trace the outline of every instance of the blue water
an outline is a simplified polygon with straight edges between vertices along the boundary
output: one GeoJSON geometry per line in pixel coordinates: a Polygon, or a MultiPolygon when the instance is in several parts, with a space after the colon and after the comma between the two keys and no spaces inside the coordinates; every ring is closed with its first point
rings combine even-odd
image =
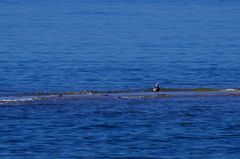
{"type": "MultiPolygon", "coordinates": [[[[144,88],[152,87],[158,81],[162,87],[171,88],[239,88],[240,48],[240,2],[236,0],[217,0],[209,1],[175,0],[149,1],[131,0],[103,0],[99,1],[91,0],[72,1],[58,0],[45,1],[15,0],[0,0],[0,96],[2,97],[25,93],[40,92],[58,92],[92,90],[114,90],[144,88]]],[[[168,99],[88,100],[37,102],[30,102],[4,105],[0,105],[0,158],[28,157],[49,158],[91,157],[95,158],[118,157],[194,158],[239,158],[240,135],[239,124],[239,97],[209,98],[168,99]]]]}

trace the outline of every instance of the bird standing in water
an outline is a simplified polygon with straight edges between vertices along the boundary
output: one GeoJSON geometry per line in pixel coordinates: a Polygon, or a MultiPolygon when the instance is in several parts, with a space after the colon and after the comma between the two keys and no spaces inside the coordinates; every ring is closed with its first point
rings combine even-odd
{"type": "Polygon", "coordinates": [[[154,92],[159,92],[160,90],[159,83],[156,83],[155,87],[153,89],[154,92]]]}

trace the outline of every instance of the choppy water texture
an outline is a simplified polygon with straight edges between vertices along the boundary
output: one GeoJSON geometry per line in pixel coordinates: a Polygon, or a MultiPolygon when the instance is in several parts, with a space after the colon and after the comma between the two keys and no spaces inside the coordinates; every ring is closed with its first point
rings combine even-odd
{"type": "Polygon", "coordinates": [[[88,157],[97,158],[127,157],[184,158],[239,158],[240,136],[239,123],[240,119],[239,102],[239,96],[234,95],[226,96],[194,96],[171,98],[167,97],[155,98],[139,98],[142,94],[130,94],[130,98],[96,98],[97,93],[106,91],[115,97],[118,90],[128,90],[122,97],[128,97],[132,90],[144,90],[159,82],[161,87],[179,90],[183,88],[212,88],[216,91],[224,90],[227,94],[237,92],[240,84],[239,78],[240,58],[239,52],[240,48],[240,2],[235,0],[224,1],[220,0],[209,1],[173,0],[154,1],[126,0],[119,1],[104,0],[100,1],[90,0],[73,1],[57,0],[44,1],[16,0],[0,0],[0,131],[0,158],[7,158],[15,157],[64,158],[88,157]],[[61,95],[71,97],[65,100],[60,97],[49,100],[34,100],[40,96],[51,95],[61,95]],[[85,92],[89,98],[72,98],[78,92],[85,92]]]}

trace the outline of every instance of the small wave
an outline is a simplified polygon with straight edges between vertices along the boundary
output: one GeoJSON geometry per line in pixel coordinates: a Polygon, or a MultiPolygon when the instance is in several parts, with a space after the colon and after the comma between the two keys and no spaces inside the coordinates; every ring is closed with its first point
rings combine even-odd
{"type": "Polygon", "coordinates": [[[4,98],[0,99],[0,104],[14,103],[23,102],[33,101],[37,99],[37,98],[28,97],[26,98],[4,98]]]}
{"type": "Polygon", "coordinates": [[[220,91],[227,92],[236,92],[240,91],[239,89],[229,88],[228,89],[224,89],[220,91]]]}

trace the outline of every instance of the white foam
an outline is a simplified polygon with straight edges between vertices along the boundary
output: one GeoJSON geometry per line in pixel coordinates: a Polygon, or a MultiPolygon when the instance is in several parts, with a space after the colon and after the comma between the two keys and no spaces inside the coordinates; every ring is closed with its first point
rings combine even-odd
{"type": "Polygon", "coordinates": [[[9,103],[26,102],[31,101],[37,100],[35,99],[37,98],[25,97],[26,98],[23,97],[21,98],[4,98],[0,99],[0,104],[9,103]]]}
{"type": "Polygon", "coordinates": [[[240,90],[236,89],[231,88],[222,90],[220,91],[229,92],[238,92],[240,90]]]}

